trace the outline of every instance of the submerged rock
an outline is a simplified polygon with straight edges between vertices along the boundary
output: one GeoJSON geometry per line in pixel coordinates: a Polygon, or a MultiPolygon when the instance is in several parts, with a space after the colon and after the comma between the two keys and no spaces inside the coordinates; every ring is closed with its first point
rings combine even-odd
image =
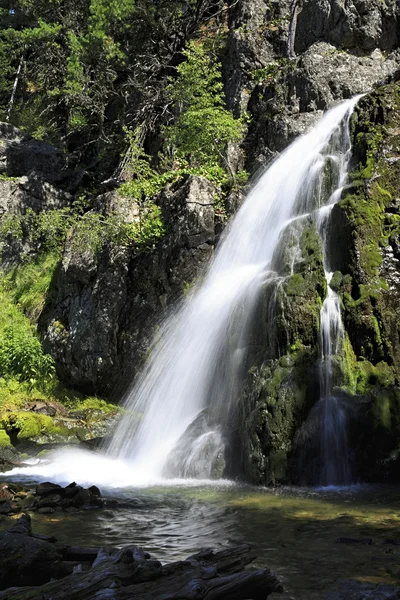
{"type": "Polygon", "coordinates": [[[145,600],[160,600],[174,597],[188,600],[207,596],[213,600],[223,600],[229,598],[267,598],[272,592],[282,592],[283,588],[276,576],[268,569],[244,568],[255,558],[247,545],[239,546],[216,552],[208,548],[186,560],[164,565],[139,548],[128,547],[121,550],[108,550],[67,546],[55,543],[49,539],[40,539],[32,534],[29,516],[23,515],[15,526],[0,536],[0,590],[0,599],[6,600],[11,592],[13,600],[29,597],[33,600],[45,598],[56,598],[60,600],[81,600],[97,598],[139,598],[145,600]],[[7,586],[41,586],[39,587],[14,587],[9,593],[7,586]]]}
{"type": "Polygon", "coordinates": [[[398,600],[400,597],[400,587],[388,584],[375,584],[351,580],[347,580],[340,583],[335,590],[324,597],[324,600],[398,600]]]}

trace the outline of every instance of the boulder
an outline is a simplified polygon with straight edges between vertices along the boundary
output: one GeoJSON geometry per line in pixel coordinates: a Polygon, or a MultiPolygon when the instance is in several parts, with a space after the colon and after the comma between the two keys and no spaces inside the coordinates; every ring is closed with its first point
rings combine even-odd
{"type": "Polygon", "coordinates": [[[65,176],[66,163],[64,154],[48,143],[34,138],[8,123],[4,123],[0,122],[0,171],[11,177],[19,177],[26,176],[33,171],[37,172],[47,181],[53,183],[60,182],[65,176]]]}
{"type": "MultiPolygon", "coordinates": [[[[32,537],[30,519],[29,515],[23,515],[15,526],[0,535],[0,589],[5,589],[14,585],[41,585],[51,579],[67,573],[68,569],[62,563],[62,554],[53,543],[32,537]]],[[[68,572],[72,572],[71,567],[68,572]]]]}

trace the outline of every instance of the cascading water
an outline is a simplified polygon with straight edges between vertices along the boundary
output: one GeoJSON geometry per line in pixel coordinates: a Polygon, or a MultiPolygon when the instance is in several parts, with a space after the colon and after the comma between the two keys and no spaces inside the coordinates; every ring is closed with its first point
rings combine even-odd
{"type": "Polygon", "coordinates": [[[336,381],[337,362],[342,352],[345,333],[340,311],[340,299],[330,286],[333,274],[327,250],[327,237],[331,214],[333,206],[339,201],[347,180],[348,166],[351,154],[351,143],[348,124],[343,127],[341,144],[342,152],[336,165],[338,173],[338,187],[331,195],[327,204],[320,209],[316,219],[323,246],[325,274],[327,285],[327,294],[321,309],[320,318],[321,370],[321,396],[320,400],[313,409],[314,413],[319,413],[318,425],[320,441],[321,466],[318,480],[321,485],[342,485],[351,483],[352,477],[347,435],[348,421],[346,408],[344,399],[334,395],[334,385],[341,382],[336,381]]]}
{"type": "MultiPolygon", "coordinates": [[[[202,281],[173,313],[158,332],[145,367],[126,399],[125,412],[107,449],[108,456],[79,450],[58,452],[51,461],[12,470],[13,474],[33,476],[68,483],[73,480],[114,487],[152,484],[164,478],[199,478],[221,477],[224,469],[224,449],[229,439],[229,417],[233,412],[246,368],[247,349],[254,327],[254,312],[263,291],[264,305],[263,318],[267,320],[265,347],[271,347],[269,359],[276,357],[274,319],[283,281],[294,272],[302,259],[299,241],[306,224],[315,221],[323,243],[328,292],[321,311],[321,398],[310,412],[312,447],[311,457],[319,454],[320,469],[317,477],[306,482],[325,484],[348,483],[350,475],[346,452],[346,423],[342,402],[334,396],[336,359],[342,348],[343,332],[339,299],[329,284],[331,270],[326,241],[330,214],[333,206],[340,198],[345,181],[350,151],[349,120],[359,96],[329,110],[313,130],[298,139],[271,165],[252,190],[231,224],[225,231],[214,260],[202,281]]],[[[309,462],[304,460],[304,470],[309,470],[309,462]]]]}
{"type": "MultiPolygon", "coordinates": [[[[111,456],[132,461],[138,479],[152,480],[166,476],[183,476],[210,477],[223,452],[224,438],[224,421],[237,397],[246,356],[246,340],[254,309],[261,290],[268,281],[279,280],[280,274],[272,271],[272,263],[283,230],[297,217],[320,210],[319,222],[323,239],[330,208],[339,198],[344,182],[350,148],[348,123],[358,98],[353,98],[328,111],[312,131],[296,140],[270,167],[251,192],[223,237],[214,260],[202,282],[162,327],[141,375],[125,401],[126,414],[120,422],[108,451],[111,456]],[[321,209],[323,174],[328,162],[336,164],[335,193],[328,198],[329,207],[321,209]]],[[[342,333],[339,300],[330,288],[321,312],[322,330],[324,397],[330,396],[331,355],[337,353],[342,333]]]]}

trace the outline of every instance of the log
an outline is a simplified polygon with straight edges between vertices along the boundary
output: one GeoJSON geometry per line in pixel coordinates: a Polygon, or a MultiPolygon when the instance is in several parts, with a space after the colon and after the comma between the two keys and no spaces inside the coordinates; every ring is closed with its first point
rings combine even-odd
{"type": "MultiPolygon", "coordinates": [[[[217,552],[209,549],[204,550],[183,561],[178,561],[163,565],[158,561],[151,559],[149,555],[139,548],[129,547],[119,550],[108,551],[100,549],[90,569],[82,571],[78,568],[74,573],[38,586],[11,588],[0,593],[0,600],[103,600],[130,600],[134,598],[143,600],[265,600],[271,593],[284,591],[275,574],[268,569],[244,568],[255,558],[249,546],[242,545],[217,552]]],[[[64,549],[64,556],[87,559],[94,556],[93,548],[66,547],[64,549]]]]}

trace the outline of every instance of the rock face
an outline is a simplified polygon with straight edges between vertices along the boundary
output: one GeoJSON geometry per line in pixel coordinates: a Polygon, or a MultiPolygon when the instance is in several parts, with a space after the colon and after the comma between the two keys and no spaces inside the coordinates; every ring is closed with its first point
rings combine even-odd
{"type": "Polygon", "coordinates": [[[19,177],[26,176],[33,171],[41,175],[44,180],[53,183],[61,182],[65,177],[66,162],[63,154],[51,145],[45,142],[35,139],[9,124],[0,122],[0,173],[4,173],[9,177],[19,177]]]}
{"type": "MultiPolygon", "coordinates": [[[[45,345],[56,359],[60,375],[68,382],[88,392],[106,392],[129,381],[141,365],[156,324],[162,317],[167,306],[178,299],[195,280],[212,257],[215,232],[214,217],[214,187],[204,179],[192,176],[178,189],[166,189],[159,199],[168,233],[162,243],[153,250],[141,252],[112,244],[108,245],[98,255],[87,246],[78,247],[71,236],[66,246],[57,282],[57,293],[52,306],[48,308],[48,315],[44,335],[45,345]]],[[[109,206],[116,205],[119,201],[113,192],[114,198],[108,197],[109,206]]]]}

